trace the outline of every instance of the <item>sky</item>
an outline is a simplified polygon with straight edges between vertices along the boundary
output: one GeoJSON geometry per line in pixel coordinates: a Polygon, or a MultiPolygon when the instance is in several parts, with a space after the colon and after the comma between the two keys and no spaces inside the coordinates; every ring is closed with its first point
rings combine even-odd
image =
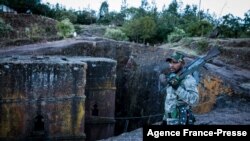
{"type": "MultiPolygon", "coordinates": [[[[209,13],[214,14],[218,17],[231,13],[232,14],[239,17],[244,18],[244,13],[246,13],[249,9],[250,11],[250,0],[177,0],[177,2],[182,2],[182,8],[184,8],[186,4],[192,5],[194,4],[198,6],[200,1],[201,5],[200,9],[205,10],[209,10],[209,13]]],[[[103,1],[106,1],[104,0],[42,0],[43,3],[47,3],[47,2],[53,5],[57,4],[58,3],[68,9],[73,9],[77,10],[90,9],[97,11],[99,11],[100,6],[103,1]]],[[[121,7],[122,0],[105,0],[108,2],[109,6],[109,11],[119,11],[121,7]]],[[[171,0],[153,0],[156,4],[159,11],[161,11],[163,6],[165,5],[167,7],[173,1],[171,0]]],[[[128,7],[139,7],[141,3],[141,0],[127,0],[128,7]]],[[[147,1],[151,4],[152,0],[147,1]]]]}

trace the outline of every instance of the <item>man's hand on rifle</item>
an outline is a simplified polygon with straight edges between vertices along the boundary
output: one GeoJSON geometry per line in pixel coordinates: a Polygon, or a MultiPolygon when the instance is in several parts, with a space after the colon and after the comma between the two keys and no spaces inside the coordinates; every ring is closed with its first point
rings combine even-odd
{"type": "Polygon", "coordinates": [[[174,73],[170,73],[168,76],[168,84],[170,85],[176,90],[179,86],[180,81],[179,76],[174,73]]]}

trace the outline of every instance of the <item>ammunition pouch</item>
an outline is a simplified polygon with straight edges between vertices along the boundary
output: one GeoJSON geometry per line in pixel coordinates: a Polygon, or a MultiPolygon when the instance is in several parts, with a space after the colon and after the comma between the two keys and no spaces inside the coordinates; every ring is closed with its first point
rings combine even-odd
{"type": "Polygon", "coordinates": [[[167,121],[167,125],[193,125],[195,121],[195,118],[193,114],[191,109],[187,106],[186,105],[184,106],[177,106],[175,110],[173,112],[169,113],[168,114],[167,121]]]}

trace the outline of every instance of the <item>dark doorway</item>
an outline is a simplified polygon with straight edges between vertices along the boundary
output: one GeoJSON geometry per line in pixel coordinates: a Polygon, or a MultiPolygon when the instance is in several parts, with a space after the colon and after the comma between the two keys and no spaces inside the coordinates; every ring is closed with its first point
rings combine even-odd
{"type": "Polygon", "coordinates": [[[44,117],[41,115],[37,115],[35,118],[34,127],[34,131],[44,131],[44,117]]]}
{"type": "Polygon", "coordinates": [[[98,107],[99,106],[95,103],[92,110],[92,116],[98,116],[99,112],[98,107]]]}

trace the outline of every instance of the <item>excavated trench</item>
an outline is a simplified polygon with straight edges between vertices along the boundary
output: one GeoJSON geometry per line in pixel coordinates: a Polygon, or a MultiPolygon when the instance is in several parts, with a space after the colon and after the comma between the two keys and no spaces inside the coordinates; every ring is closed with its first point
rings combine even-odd
{"type": "MultiPolygon", "coordinates": [[[[24,55],[41,56],[45,55],[54,56],[61,56],[61,55],[69,57],[80,56],[103,57],[112,59],[117,61],[116,72],[115,108],[113,107],[115,111],[115,131],[114,135],[117,135],[123,132],[131,131],[147,124],[152,124],[161,121],[163,110],[164,95],[160,94],[159,90],[161,86],[159,85],[158,78],[159,73],[166,70],[168,66],[165,61],[166,56],[170,54],[172,50],[125,42],[120,42],[99,38],[91,37],[85,38],[81,37],[81,38],[34,45],[28,45],[21,47],[17,47],[5,48],[5,50],[0,50],[0,56],[20,56],[24,55]]],[[[194,110],[197,116],[197,124],[250,124],[249,97],[249,92],[250,74],[249,70],[223,63],[217,58],[212,63],[207,65],[207,69],[201,69],[201,79],[199,87],[200,99],[200,103],[194,110]],[[242,114],[241,117],[237,115],[242,114]]],[[[194,57],[187,58],[187,62],[191,61],[194,57]]],[[[103,99],[107,101],[111,99],[103,99]]]]}

